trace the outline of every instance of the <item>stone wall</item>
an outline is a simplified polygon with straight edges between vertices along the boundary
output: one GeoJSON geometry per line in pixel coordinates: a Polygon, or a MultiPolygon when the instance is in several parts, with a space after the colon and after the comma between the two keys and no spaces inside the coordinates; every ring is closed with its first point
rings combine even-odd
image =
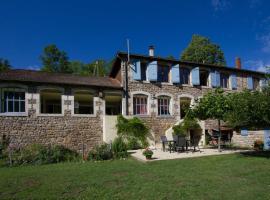
{"type": "Polygon", "coordinates": [[[236,131],[233,132],[232,143],[237,146],[246,147],[253,147],[254,145],[254,141],[256,140],[260,140],[264,141],[264,131],[262,130],[258,130],[260,131],[248,131],[248,135],[246,136],[242,136],[240,132],[236,132],[236,131]]]}
{"type": "Polygon", "coordinates": [[[94,115],[89,116],[85,115],[78,115],[76,116],[70,111],[74,108],[70,105],[74,105],[74,97],[70,94],[66,94],[62,95],[62,104],[63,114],[39,114],[39,94],[36,92],[32,93],[29,89],[26,93],[26,105],[27,111],[25,116],[0,116],[0,139],[4,135],[8,137],[13,145],[20,147],[31,144],[36,143],[47,145],[59,144],[80,152],[84,151],[86,153],[96,145],[102,142],[103,131],[102,122],[104,111],[104,101],[98,97],[94,97],[94,115]]]}

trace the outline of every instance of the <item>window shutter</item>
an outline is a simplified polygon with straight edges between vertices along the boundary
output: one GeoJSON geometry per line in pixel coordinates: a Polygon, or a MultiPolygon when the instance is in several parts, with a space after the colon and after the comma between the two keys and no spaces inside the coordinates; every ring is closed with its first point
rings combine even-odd
{"type": "Polygon", "coordinates": [[[180,77],[179,64],[172,66],[171,71],[172,84],[173,83],[180,83],[180,77]]]}
{"type": "Polygon", "coordinates": [[[237,79],[236,74],[231,74],[230,77],[231,89],[237,89],[237,79]]]}
{"type": "Polygon", "coordinates": [[[265,79],[260,79],[260,87],[261,89],[267,86],[267,80],[265,79]]]}
{"type": "Polygon", "coordinates": [[[253,89],[253,78],[249,76],[248,78],[247,76],[247,88],[251,90],[253,89]]]}
{"type": "Polygon", "coordinates": [[[218,71],[215,72],[216,76],[216,87],[220,87],[220,72],[218,71]]]}
{"type": "Polygon", "coordinates": [[[134,61],[132,64],[133,76],[133,80],[141,80],[141,62],[139,61],[134,61]]]}
{"type": "Polygon", "coordinates": [[[157,67],[158,69],[157,61],[152,61],[154,62],[149,63],[147,68],[148,74],[148,80],[151,81],[157,81],[157,67]]]}
{"type": "Polygon", "coordinates": [[[248,130],[246,129],[242,129],[241,132],[241,136],[248,136],[248,130]]]}
{"type": "Polygon", "coordinates": [[[196,67],[194,68],[193,68],[191,72],[192,76],[192,84],[195,85],[200,85],[199,69],[199,67],[196,67]]]}
{"type": "Polygon", "coordinates": [[[212,87],[216,87],[216,75],[215,71],[212,71],[210,72],[211,76],[211,83],[212,87]]]}
{"type": "Polygon", "coordinates": [[[266,150],[270,150],[270,130],[268,129],[269,130],[264,130],[264,149],[266,150]]]}

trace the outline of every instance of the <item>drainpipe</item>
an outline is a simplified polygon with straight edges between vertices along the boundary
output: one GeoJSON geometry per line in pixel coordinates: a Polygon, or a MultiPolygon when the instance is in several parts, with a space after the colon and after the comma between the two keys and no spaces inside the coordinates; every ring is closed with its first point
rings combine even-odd
{"type": "Polygon", "coordinates": [[[129,61],[125,62],[125,101],[126,113],[124,114],[129,115],[128,108],[128,69],[129,61]]]}

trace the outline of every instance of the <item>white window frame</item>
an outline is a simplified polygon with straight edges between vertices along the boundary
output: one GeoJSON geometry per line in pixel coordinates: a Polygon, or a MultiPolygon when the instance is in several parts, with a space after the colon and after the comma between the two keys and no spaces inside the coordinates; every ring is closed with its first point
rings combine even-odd
{"type": "Polygon", "coordinates": [[[148,97],[147,95],[143,94],[134,94],[132,98],[133,103],[132,106],[133,111],[133,115],[144,116],[144,115],[148,115],[149,110],[148,107],[149,102],[148,97]],[[136,113],[136,108],[139,105],[141,109],[141,106],[145,106],[146,112],[144,113],[136,113]],[[140,103],[135,105],[135,103],[138,103],[133,101],[135,100],[133,99],[137,99],[135,98],[140,99],[140,103]],[[144,104],[142,103],[142,99],[145,99],[146,100],[146,104],[144,104]],[[135,110],[134,108],[135,106],[135,110]]]}
{"type": "Polygon", "coordinates": [[[159,95],[157,98],[157,115],[160,116],[171,116],[171,99],[173,99],[169,96],[165,95],[159,95]],[[166,114],[162,114],[158,112],[161,111],[162,107],[164,108],[167,107],[167,112],[166,114]],[[159,104],[159,102],[165,103],[164,102],[165,98],[167,101],[167,105],[163,104],[159,104]]]}
{"type": "Polygon", "coordinates": [[[64,88],[56,87],[52,87],[54,86],[50,87],[42,86],[37,88],[38,93],[37,98],[37,105],[36,110],[37,116],[64,116],[64,99],[65,101],[64,94],[64,88]],[[41,113],[41,91],[44,90],[48,90],[46,89],[50,90],[48,89],[59,90],[61,93],[61,113],[58,114],[54,113],[41,113]]]}

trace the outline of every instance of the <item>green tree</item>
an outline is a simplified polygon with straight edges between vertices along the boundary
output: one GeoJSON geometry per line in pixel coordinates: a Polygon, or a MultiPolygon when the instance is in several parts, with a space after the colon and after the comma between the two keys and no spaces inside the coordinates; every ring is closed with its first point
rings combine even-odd
{"type": "Polygon", "coordinates": [[[219,135],[218,140],[218,148],[220,152],[220,146],[221,134],[220,127],[220,123],[226,119],[226,115],[230,109],[230,105],[228,101],[227,95],[225,95],[223,90],[221,89],[217,89],[211,92],[210,92],[203,96],[195,106],[193,109],[188,112],[188,116],[190,117],[191,116],[200,119],[200,120],[213,119],[217,120],[218,122],[219,135]]]}
{"type": "MultiPolygon", "coordinates": [[[[85,69],[86,64],[82,63],[84,62],[78,61],[70,61],[70,67],[73,74],[83,75],[84,74],[83,72],[84,67],[85,69]]],[[[88,75],[90,74],[86,74],[84,75],[88,75]]]]}
{"type": "Polygon", "coordinates": [[[6,59],[0,58],[0,72],[3,71],[11,69],[11,66],[8,60],[6,59]]]}
{"type": "Polygon", "coordinates": [[[47,46],[46,46],[43,51],[43,54],[40,56],[43,66],[41,69],[42,71],[51,72],[71,73],[73,73],[72,69],[71,69],[68,57],[66,52],[59,50],[56,45],[52,44],[47,46]]]}
{"type": "Polygon", "coordinates": [[[187,48],[183,51],[180,57],[181,61],[188,61],[202,63],[209,64],[226,65],[224,54],[219,45],[212,43],[210,39],[199,35],[194,34],[196,35],[193,35],[190,43],[187,48]]]}
{"type": "Polygon", "coordinates": [[[107,62],[107,61],[102,59],[98,59],[98,60],[92,62],[88,64],[83,65],[80,74],[84,75],[101,76],[106,76],[109,72],[111,68],[113,61],[107,62]]]}

